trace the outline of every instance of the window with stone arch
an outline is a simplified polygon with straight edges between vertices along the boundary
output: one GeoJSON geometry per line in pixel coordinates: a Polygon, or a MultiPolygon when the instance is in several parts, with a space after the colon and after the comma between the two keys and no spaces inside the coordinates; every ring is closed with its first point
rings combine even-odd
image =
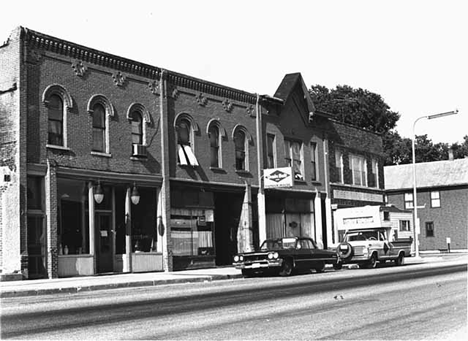
{"type": "Polygon", "coordinates": [[[149,113],[143,105],[139,103],[132,103],[129,107],[127,111],[127,118],[131,124],[131,128],[132,144],[135,145],[146,145],[146,125],[149,125],[151,121],[149,113]]]}
{"type": "Polygon", "coordinates": [[[114,112],[113,107],[104,95],[95,95],[89,100],[87,109],[89,113],[92,117],[92,152],[97,153],[109,154],[110,150],[109,139],[110,141],[109,133],[110,135],[109,129],[110,117],[114,117],[114,112]]]}
{"type": "Polygon", "coordinates": [[[207,131],[209,139],[210,149],[210,167],[215,168],[223,168],[222,155],[222,140],[226,135],[225,130],[221,126],[218,119],[212,119],[208,124],[208,129],[207,131]]]}
{"type": "Polygon", "coordinates": [[[143,144],[143,122],[141,114],[137,111],[133,111],[130,115],[130,118],[132,130],[131,135],[132,133],[132,144],[144,145],[143,144]]]}
{"type": "Polygon", "coordinates": [[[233,137],[235,152],[235,167],[236,171],[249,171],[249,143],[251,138],[247,131],[245,127],[238,125],[233,131],[233,137]]]}
{"type": "Polygon", "coordinates": [[[62,86],[58,84],[52,84],[45,89],[42,100],[47,109],[48,125],[48,132],[47,145],[50,147],[62,147],[67,148],[67,118],[69,110],[72,108],[73,101],[68,91],[62,86]]]}
{"type": "Polygon", "coordinates": [[[177,146],[178,164],[182,166],[190,166],[194,167],[199,165],[196,157],[194,151],[194,134],[199,131],[198,125],[194,121],[190,115],[183,113],[179,114],[175,121],[176,140],[177,146]]]}

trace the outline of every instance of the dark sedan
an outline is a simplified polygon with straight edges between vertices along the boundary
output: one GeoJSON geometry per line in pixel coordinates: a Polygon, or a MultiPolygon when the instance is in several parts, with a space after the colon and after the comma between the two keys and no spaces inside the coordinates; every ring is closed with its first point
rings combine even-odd
{"type": "Polygon", "coordinates": [[[331,264],[336,265],[338,261],[338,257],[335,251],[324,250],[319,248],[313,239],[306,237],[286,237],[278,239],[271,239],[265,240],[258,251],[235,255],[233,264],[237,269],[241,269],[244,276],[250,276],[256,273],[271,271],[278,273],[282,276],[289,276],[296,270],[309,270],[313,269],[319,272],[323,272],[325,268],[325,264],[331,264]]]}

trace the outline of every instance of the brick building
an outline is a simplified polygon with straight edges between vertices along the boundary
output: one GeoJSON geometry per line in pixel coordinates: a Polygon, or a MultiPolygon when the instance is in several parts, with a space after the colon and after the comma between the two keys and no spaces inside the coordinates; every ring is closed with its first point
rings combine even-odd
{"type": "MultiPolygon", "coordinates": [[[[330,121],[328,128],[328,132],[330,140],[329,150],[330,186],[330,199],[332,211],[336,209],[372,205],[381,205],[384,201],[384,181],[383,170],[384,158],[382,140],[380,135],[363,129],[346,124],[334,121],[330,121]]],[[[339,243],[338,230],[334,224],[334,233],[332,236],[332,243],[339,243]]]]}
{"type": "MultiPolygon", "coordinates": [[[[450,249],[467,249],[468,213],[468,158],[461,159],[421,163],[416,164],[417,197],[418,213],[420,224],[419,244],[421,250],[435,250],[448,248],[447,238],[450,238],[450,249]]],[[[385,182],[387,202],[401,209],[412,210],[414,206],[413,187],[413,164],[389,166],[384,167],[385,171],[385,182]]]]}
{"type": "MultiPolygon", "coordinates": [[[[286,75],[274,96],[260,96],[109,54],[20,27],[16,29],[0,48],[0,230],[0,262],[2,277],[51,278],[113,272],[163,271],[231,264],[234,253],[251,249],[267,236],[308,234],[325,246],[335,241],[331,204],[342,197],[332,191],[333,182],[338,182],[329,156],[335,159],[335,145],[371,159],[381,152],[381,141],[373,134],[333,121],[329,115],[316,111],[300,74],[286,75]],[[263,171],[280,167],[293,170],[294,182],[288,188],[265,188],[263,171]],[[351,145],[344,141],[353,137],[351,145]]],[[[343,167],[343,185],[351,192],[379,194],[379,187],[368,189],[372,183],[362,172],[371,174],[371,166],[360,159],[359,165],[351,162],[350,174],[359,169],[361,182],[349,184],[348,166],[343,167]]],[[[370,196],[362,195],[357,202],[347,198],[347,206],[370,201],[370,196]]]]}

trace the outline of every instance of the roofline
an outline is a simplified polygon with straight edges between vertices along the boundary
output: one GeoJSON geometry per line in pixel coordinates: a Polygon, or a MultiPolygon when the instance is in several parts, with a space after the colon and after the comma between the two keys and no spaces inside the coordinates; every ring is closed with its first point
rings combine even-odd
{"type": "MultiPolygon", "coordinates": [[[[452,189],[455,187],[465,188],[464,187],[468,188],[468,183],[463,183],[461,184],[444,185],[434,186],[423,186],[425,187],[419,186],[418,185],[417,190],[431,190],[452,189]]],[[[402,192],[412,190],[415,188],[413,187],[404,187],[406,188],[390,189],[384,189],[384,193],[391,192],[402,192]]]]}
{"type": "Polygon", "coordinates": [[[163,71],[170,80],[176,85],[189,88],[243,102],[254,104],[257,99],[257,94],[252,93],[211,82],[194,77],[172,71],[101,51],[75,43],[62,39],[48,35],[20,26],[21,33],[20,36],[32,48],[37,48],[63,55],[90,63],[99,65],[130,73],[153,80],[159,80],[163,71]]]}

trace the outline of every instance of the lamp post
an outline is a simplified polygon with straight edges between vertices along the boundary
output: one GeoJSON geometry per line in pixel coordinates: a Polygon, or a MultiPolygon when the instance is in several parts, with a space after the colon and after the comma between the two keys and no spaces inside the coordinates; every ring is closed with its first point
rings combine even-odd
{"type": "Polygon", "coordinates": [[[415,257],[418,258],[419,256],[419,242],[418,235],[420,231],[420,228],[418,220],[418,215],[417,196],[416,173],[416,169],[415,146],[415,126],[418,121],[422,119],[433,119],[451,115],[458,114],[458,109],[453,111],[446,112],[425,116],[420,117],[415,120],[413,124],[412,145],[412,152],[413,174],[413,197],[414,227],[413,229],[414,233],[415,253],[415,257]]]}

